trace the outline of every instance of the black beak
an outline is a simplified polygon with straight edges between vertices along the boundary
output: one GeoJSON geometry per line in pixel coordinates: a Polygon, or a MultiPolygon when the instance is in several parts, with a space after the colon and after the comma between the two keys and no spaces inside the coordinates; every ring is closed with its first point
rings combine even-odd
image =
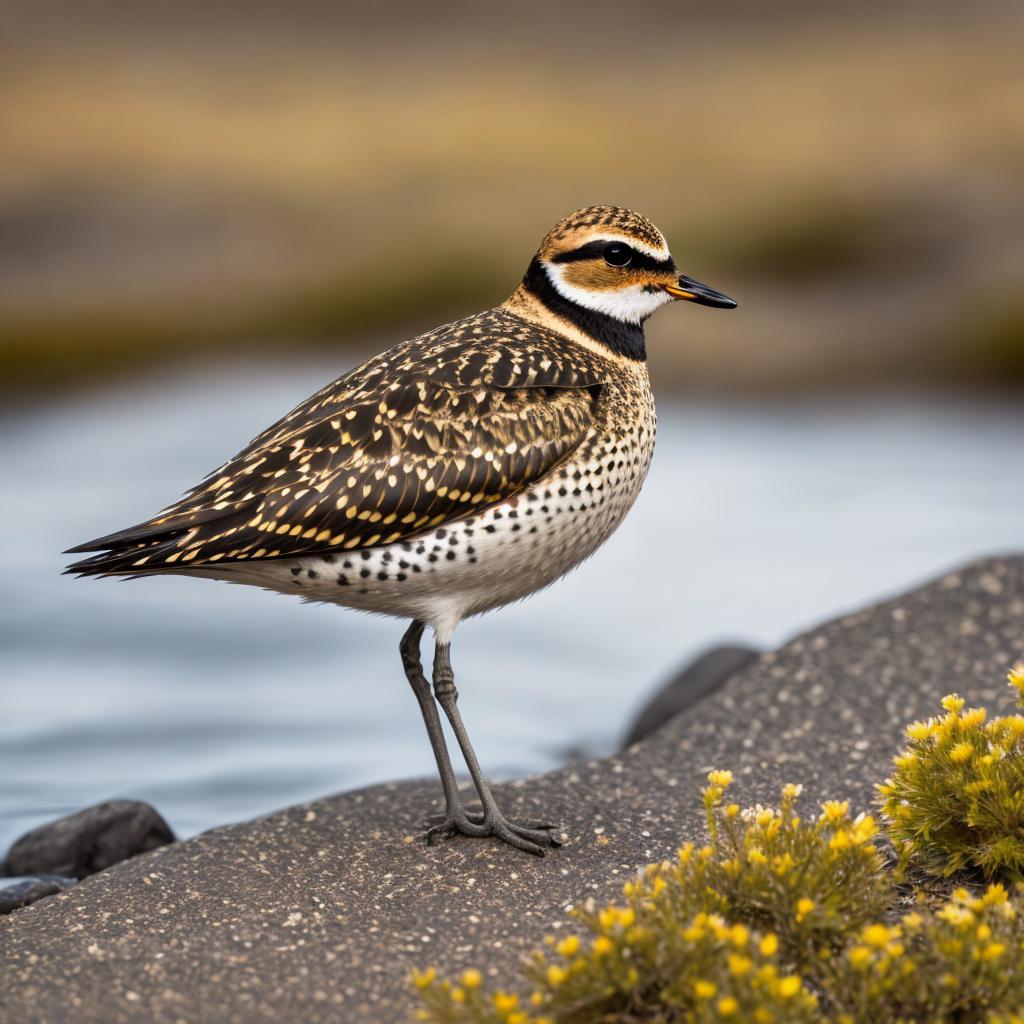
{"type": "Polygon", "coordinates": [[[675,298],[691,301],[700,304],[718,308],[732,309],[737,307],[737,302],[728,296],[684,275],[680,275],[677,285],[665,285],[663,289],[675,298]]]}

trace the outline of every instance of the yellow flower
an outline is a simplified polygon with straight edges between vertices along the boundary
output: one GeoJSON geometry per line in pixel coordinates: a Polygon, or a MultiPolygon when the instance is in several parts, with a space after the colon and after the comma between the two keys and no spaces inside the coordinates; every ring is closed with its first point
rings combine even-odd
{"type": "Polygon", "coordinates": [[[467,969],[461,976],[460,980],[462,985],[467,989],[471,990],[481,986],[483,978],[480,971],[476,969],[467,969]]]}
{"type": "Polygon", "coordinates": [[[601,910],[598,916],[599,925],[605,931],[609,931],[615,926],[618,916],[618,909],[612,905],[601,910]]]}
{"type": "Polygon", "coordinates": [[[836,823],[842,820],[847,816],[849,808],[849,801],[839,801],[831,800],[822,804],[822,820],[831,823],[836,823]]]}
{"type": "Polygon", "coordinates": [[[773,934],[767,934],[762,939],[759,946],[760,952],[762,956],[769,957],[774,956],[778,949],[779,944],[777,936],[773,934]]]}
{"type": "Polygon", "coordinates": [[[908,751],[893,758],[893,762],[897,768],[904,769],[909,767],[915,763],[918,759],[918,755],[913,751],[908,751]]]}
{"type": "Polygon", "coordinates": [[[946,711],[957,713],[961,711],[965,704],[965,700],[957,694],[953,693],[942,698],[941,705],[946,711]]]}
{"type": "Polygon", "coordinates": [[[862,939],[867,945],[880,949],[884,949],[891,939],[898,937],[900,929],[896,928],[891,929],[882,924],[872,924],[865,927],[862,932],[862,939]]]}
{"type": "Polygon", "coordinates": [[[779,979],[776,985],[776,991],[781,998],[790,998],[798,993],[803,985],[799,976],[791,975],[779,979]]]}
{"type": "Polygon", "coordinates": [[[964,726],[971,727],[979,726],[985,721],[987,713],[985,708],[971,708],[961,714],[961,722],[964,726]]]}
{"type": "Polygon", "coordinates": [[[729,941],[737,948],[744,948],[747,944],[749,940],[749,931],[743,924],[734,924],[729,931],[729,941]]]}
{"type": "Polygon", "coordinates": [[[771,1011],[763,1007],[758,1007],[754,1013],[754,1019],[757,1024],[773,1024],[775,1018],[771,1011]]]}
{"type": "Polygon", "coordinates": [[[1008,674],[1008,680],[1011,685],[1023,693],[1024,693],[1024,661],[1014,666],[1008,674]]]}
{"type": "Polygon", "coordinates": [[[799,924],[815,907],[815,902],[807,897],[803,897],[798,900],[796,904],[796,919],[799,924]]]}
{"type": "Polygon", "coordinates": [[[863,969],[870,961],[872,957],[871,950],[866,946],[858,945],[850,948],[847,955],[852,966],[856,969],[863,969]]]}
{"type": "Polygon", "coordinates": [[[950,904],[938,911],[937,916],[941,919],[957,927],[967,927],[973,923],[973,914],[968,910],[963,907],[950,904]]]}
{"type": "Polygon", "coordinates": [[[653,881],[651,888],[653,896],[657,896],[666,888],[667,883],[663,876],[656,876],[653,881]]]}
{"type": "Polygon", "coordinates": [[[1006,904],[1008,900],[1008,895],[1006,889],[1002,884],[997,883],[988,886],[984,893],[979,900],[979,906],[985,906],[1006,904]]]}
{"type": "Polygon", "coordinates": [[[545,1002],[545,997],[543,993],[539,991],[535,991],[531,993],[530,1000],[531,1005],[535,1007],[541,1006],[545,1002]]]}
{"type": "Polygon", "coordinates": [[[614,947],[613,943],[607,936],[599,936],[594,939],[593,946],[593,952],[595,956],[603,956],[611,952],[614,947]]]}
{"type": "Polygon", "coordinates": [[[960,764],[969,761],[974,753],[974,747],[970,742],[964,741],[951,748],[949,752],[949,758],[953,763],[960,764]]]}
{"type": "Polygon", "coordinates": [[[456,987],[451,990],[450,995],[451,1001],[461,1005],[466,1002],[466,991],[460,987],[456,987]]]}
{"type": "Polygon", "coordinates": [[[618,924],[624,928],[628,928],[635,923],[636,916],[632,908],[622,908],[617,911],[617,916],[618,924]]]}
{"type": "Polygon", "coordinates": [[[1000,958],[1005,952],[1006,948],[1004,944],[998,942],[994,942],[987,945],[982,951],[981,955],[983,960],[990,961],[1000,958]]]}
{"type": "Polygon", "coordinates": [[[730,953],[727,958],[728,969],[731,975],[735,977],[743,977],[752,969],[752,963],[749,958],[730,953]]]}
{"type": "Polygon", "coordinates": [[[844,828],[837,831],[831,838],[829,842],[829,848],[833,850],[841,850],[847,848],[853,844],[850,831],[844,828]]]}
{"type": "Polygon", "coordinates": [[[418,989],[424,989],[430,986],[436,980],[437,974],[436,968],[431,967],[422,972],[414,969],[412,977],[414,986],[418,989]]]}
{"type": "Polygon", "coordinates": [[[754,847],[749,850],[747,854],[748,859],[752,864],[761,865],[767,864],[768,859],[759,848],[754,847]]]}
{"type": "Polygon", "coordinates": [[[496,1009],[500,1012],[506,1012],[515,1010],[518,1005],[518,997],[513,994],[499,991],[494,994],[493,1001],[496,1009]]]}
{"type": "Polygon", "coordinates": [[[740,804],[732,803],[725,807],[724,812],[728,818],[735,818],[740,812],[740,804]]]}
{"type": "Polygon", "coordinates": [[[707,776],[707,781],[713,785],[723,789],[728,787],[733,781],[733,773],[728,770],[711,770],[707,776]]]}
{"type": "Polygon", "coordinates": [[[923,924],[923,919],[919,913],[911,912],[904,915],[902,919],[902,923],[907,929],[916,930],[923,924]]]}
{"type": "Polygon", "coordinates": [[[576,954],[580,947],[580,941],[578,936],[573,935],[567,937],[557,944],[556,951],[561,955],[565,957],[570,957],[576,954]]]}
{"type": "Polygon", "coordinates": [[[563,968],[557,965],[549,965],[546,972],[546,978],[548,982],[552,987],[556,987],[564,981],[568,972],[563,968]]]}
{"type": "Polygon", "coordinates": [[[918,741],[922,741],[932,736],[935,732],[937,728],[933,721],[929,720],[927,721],[914,721],[907,726],[905,731],[908,738],[918,741]]]}
{"type": "Polygon", "coordinates": [[[853,840],[856,844],[861,845],[873,839],[877,832],[877,827],[874,818],[869,815],[860,815],[854,820],[853,836],[853,840]]]}
{"type": "Polygon", "coordinates": [[[799,797],[803,790],[803,786],[799,784],[787,783],[782,790],[782,797],[786,800],[794,800],[799,797]]]}
{"type": "Polygon", "coordinates": [[[739,1004],[735,997],[730,996],[726,996],[719,1001],[717,1007],[719,1015],[726,1017],[734,1015],[739,1010],[739,1004]]]}
{"type": "Polygon", "coordinates": [[[775,813],[772,809],[762,809],[757,813],[755,818],[756,824],[762,828],[765,828],[772,823],[775,813]]]}
{"type": "Polygon", "coordinates": [[[704,1000],[713,998],[717,991],[717,986],[712,982],[707,980],[699,979],[694,982],[694,992],[697,998],[704,1000]]]}

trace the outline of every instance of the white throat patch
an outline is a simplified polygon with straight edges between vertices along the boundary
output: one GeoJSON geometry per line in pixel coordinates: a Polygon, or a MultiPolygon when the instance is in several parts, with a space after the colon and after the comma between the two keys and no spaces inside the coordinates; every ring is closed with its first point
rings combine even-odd
{"type": "Polygon", "coordinates": [[[633,324],[640,324],[661,306],[672,301],[671,295],[661,290],[647,292],[641,284],[611,292],[593,291],[570,284],[565,279],[565,268],[554,264],[544,263],[544,268],[553,286],[562,297],[584,308],[607,315],[622,322],[633,324]]]}

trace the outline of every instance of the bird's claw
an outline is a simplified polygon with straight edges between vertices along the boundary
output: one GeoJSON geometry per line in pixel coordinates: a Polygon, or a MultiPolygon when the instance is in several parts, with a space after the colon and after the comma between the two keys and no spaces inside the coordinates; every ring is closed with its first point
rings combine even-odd
{"type": "Polygon", "coordinates": [[[551,832],[558,826],[532,819],[520,822],[509,821],[499,814],[489,815],[485,812],[472,812],[461,810],[450,814],[434,816],[429,820],[433,823],[426,833],[427,844],[431,845],[439,838],[450,838],[458,834],[476,838],[492,836],[516,848],[538,856],[544,856],[545,847],[557,848],[563,845],[551,832]]]}

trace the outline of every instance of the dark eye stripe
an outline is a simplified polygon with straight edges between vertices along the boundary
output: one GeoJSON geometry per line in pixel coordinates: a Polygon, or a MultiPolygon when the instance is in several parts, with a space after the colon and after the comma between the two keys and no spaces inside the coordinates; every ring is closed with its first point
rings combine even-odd
{"type": "MultiPolygon", "coordinates": [[[[551,260],[555,263],[568,263],[594,259],[604,261],[603,253],[605,248],[616,239],[607,239],[589,242],[574,250],[556,255],[551,260]]],[[[675,264],[671,257],[660,260],[634,249],[632,259],[629,264],[629,269],[657,270],[675,272],[675,264]]]]}

